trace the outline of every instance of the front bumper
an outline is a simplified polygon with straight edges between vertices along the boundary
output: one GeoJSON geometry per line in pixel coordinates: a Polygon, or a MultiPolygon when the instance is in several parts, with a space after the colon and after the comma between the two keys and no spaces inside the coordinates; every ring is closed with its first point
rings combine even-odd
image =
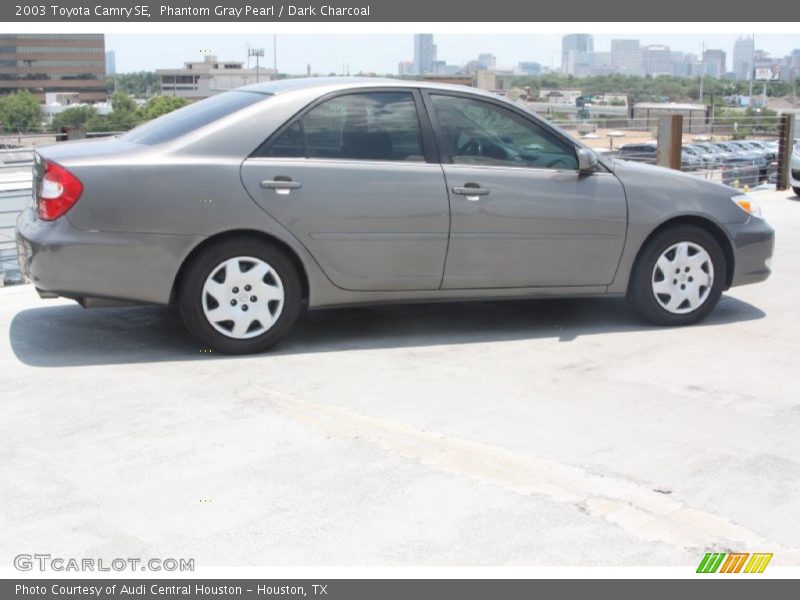
{"type": "Polygon", "coordinates": [[[175,277],[185,257],[202,238],[198,236],[183,236],[152,234],[87,231],[76,229],[65,217],[52,221],[44,221],[38,218],[32,208],[27,208],[18,217],[16,230],[20,270],[45,297],[62,296],[82,301],[91,298],[98,298],[147,303],[164,304],[169,303],[175,277]]]}
{"type": "Polygon", "coordinates": [[[731,286],[745,285],[766,280],[771,273],[770,265],[774,247],[775,231],[765,220],[751,217],[746,223],[739,225],[728,225],[727,227],[731,236],[734,255],[734,271],[731,286]]]}

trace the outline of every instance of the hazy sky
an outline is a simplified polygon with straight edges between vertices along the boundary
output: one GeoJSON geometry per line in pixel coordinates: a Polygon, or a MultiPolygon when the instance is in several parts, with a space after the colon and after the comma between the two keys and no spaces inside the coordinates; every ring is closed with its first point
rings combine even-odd
{"type": "MultiPolygon", "coordinates": [[[[349,65],[350,72],[396,73],[399,60],[413,60],[413,35],[319,34],[309,35],[279,34],[277,38],[277,57],[279,71],[297,74],[306,73],[306,65],[311,63],[313,73],[343,72],[343,64],[349,65]]],[[[246,60],[247,46],[265,48],[265,55],[262,64],[271,67],[273,63],[273,35],[243,34],[198,35],[188,34],[106,34],[107,49],[115,50],[117,72],[124,72],[180,67],[185,61],[201,59],[201,51],[209,50],[223,60],[246,60]]],[[[481,52],[490,52],[496,55],[498,68],[513,68],[521,61],[535,61],[547,66],[560,66],[561,35],[532,34],[528,35],[475,35],[435,34],[439,58],[453,64],[461,64],[473,59],[481,52]]],[[[660,43],[669,45],[672,50],[700,54],[703,42],[707,48],[720,48],[728,53],[728,71],[731,67],[733,44],[738,36],[734,34],[693,35],[665,34],[635,35],[629,33],[616,35],[594,35],[596,51],[610,51],[610,40],[617,38],[639,38],[643,44],[660,43]]],[[[756,48],[768,51],[774,56],[782,57],[800,46],[800,35],[756,35],[756,48]]]]}

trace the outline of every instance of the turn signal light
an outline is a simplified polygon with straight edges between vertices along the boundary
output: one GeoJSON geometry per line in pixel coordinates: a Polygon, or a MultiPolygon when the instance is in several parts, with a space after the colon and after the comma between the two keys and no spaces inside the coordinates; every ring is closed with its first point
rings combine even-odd
{"type": "Polygon", "coordinates": [[[743,194],[732,197],[731,200],[738,206],[747,213],[756,217],[761,217],[761,209],[757,201],[749,196],[743,194]]]}

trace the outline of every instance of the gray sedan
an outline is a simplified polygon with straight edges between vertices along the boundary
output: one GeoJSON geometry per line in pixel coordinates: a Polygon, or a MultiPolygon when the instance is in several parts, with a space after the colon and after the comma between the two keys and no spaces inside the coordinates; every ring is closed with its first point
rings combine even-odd
{"type": "Polygon", "coordinates": [[[774,231],[760,216],[752,200],[730,188],[667,169],[601,157],[544,120],[499,97],[462,87],[388,80],[347,78],[285,80],[241,88],[191,105],[113,139],[57,144],[36,150],[33,206],[20,215],[17,226],[21,268],[44,297],[65,296],[88,306],[134,303],[175,304],[188,329],[205,346],[233,354],[263,351],[287,333],[303,309],[367,303],[533,297],[626,296],[642,316],[659,325],[687,325],[708,316],[725,288],[764,280],[769,275],[774,231]]]}

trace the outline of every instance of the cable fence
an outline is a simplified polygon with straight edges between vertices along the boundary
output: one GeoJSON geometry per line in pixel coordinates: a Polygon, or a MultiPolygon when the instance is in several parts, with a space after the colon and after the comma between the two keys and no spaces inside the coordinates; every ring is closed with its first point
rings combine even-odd
{"type": "MultiPolygon", "coordinates": [[[[778,170],[779,140],[781,116],[749,116],[683,117],[680,142],[681,148],[680,170],[708,180],[716,181],[737,188],[751,188],[759,185],[776,183],[778,170]]],[[[586,119],[551,119],[552,122],[600,153],[621,159],[657,165],[659,117],[611,117],[586,119]]]]}

